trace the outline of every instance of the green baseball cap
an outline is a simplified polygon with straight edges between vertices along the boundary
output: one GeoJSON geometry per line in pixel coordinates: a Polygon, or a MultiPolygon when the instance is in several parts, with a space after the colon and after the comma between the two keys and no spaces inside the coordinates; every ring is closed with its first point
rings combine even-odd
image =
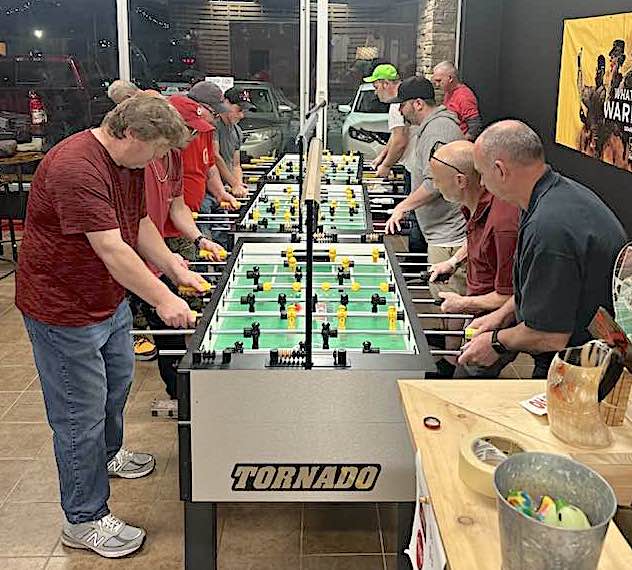
{"type": "Polygon", "coordinates": [[[367,83],[372,83],[379,80],[385,80],[394,81],[400,79],[400,77],[396,67],[391,64],[381,64],[376,66],[371,76],[370,77],[366,77],[362,80],[367,83]]]}

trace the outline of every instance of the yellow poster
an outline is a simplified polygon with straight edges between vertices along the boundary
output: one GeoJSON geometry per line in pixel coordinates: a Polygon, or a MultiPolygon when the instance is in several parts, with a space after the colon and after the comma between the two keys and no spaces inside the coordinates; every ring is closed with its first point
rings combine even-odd
{"type": "Polygon", "coordinates": [[[560,76],[556,136],[556,142],[620,168],[632,172],[632,13],[622,14],[565,21],[560,76]]]}

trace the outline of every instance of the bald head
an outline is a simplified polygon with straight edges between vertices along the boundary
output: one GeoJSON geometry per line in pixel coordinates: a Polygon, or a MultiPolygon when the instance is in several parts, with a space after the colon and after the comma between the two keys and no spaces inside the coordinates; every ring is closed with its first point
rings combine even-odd
{"type": "Polygon", "coordinates": [[[476,144],[477,149],[480,153],[481,158],[489,163],[499,160],[503,160],[518,165],[527,166],[544,162],[545,158],[542,142],[536,132],[523,122],[516,120],[504,120],[496,123],[487,128],[478,138],[476,144]]]}
{"type": "Polygon", "coordinates": [[[474,146],[472,142],[464,140],[459,140],[447,144],[440,147],[436,152],[434,156],[438,159],[456,167],[464,174],[468,176],[478,177],[474,164],[474,158],[473,154],[474,146]]]}
{"type": "Polygon", "coordinates": [[[123,101],[140,93],[142,91],[133,83],[127,80],[117,79],[108,88],[107,95],[117,105],[123,101]]]}
{"type": "Polygon", "coordinates": [[[502,199],[526,209],[535,185],[547,169],[542,141],[534,130],[524,123],[516,120],[505,120],[488,127],[478,138],[474,146],[474,158],[477,171],[481,174],[482,184],[491,192],[502,199]]]}
{"type": "Polygon", "coordinates": [[[454,78],[458,79],[458,71],[456,67],[452,62],[448,61],[442,61],[434,67],[433,72],[434,73],[440,72],[452,75],[454,78]]]}

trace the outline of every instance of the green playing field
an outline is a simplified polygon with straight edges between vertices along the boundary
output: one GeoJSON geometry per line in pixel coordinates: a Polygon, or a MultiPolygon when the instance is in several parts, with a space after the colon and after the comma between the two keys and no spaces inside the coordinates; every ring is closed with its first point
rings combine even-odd
{"type": "MultiPolygon", "coordinates": [[[[233,277],[218,307],[207,350],[220,350],[233,346],[236,341],[243,342],[245,350],[252,348],[252,339],[244,338],[243,330],[257,321],[260,325],[259,348],[265,350],[273,348],[294,348],[304,337],[305,275],[301,282],[301,291],[295,292],[291,286],[295,281],[295,271],[280,264],[263,264],[265,257],[252,257],[246,256],[234,270],[233,277]],[[296,329],[289,329],[289,320],[281,318],[278,301],[279,294],[286,294],[287,306],[297,305],[296,329]],[[253,279],[247,278],[246,273],[257,265],[261,275],[259,284],[270,283],[272,288],[267,291],[253,292],[253,279]],[[254,312],[249,312],[249,306],[241,303],[241,298],[253,293],[256,299],[254,312]]],[[[323,342],[321,334],[322,323],[328,321],[333,329],[338,329],[338,338],[329,339],[329,348],[361,349],[364,341],[370,341],[373,347],[382,350],[410,351],[411,343],[403,321],[396,321],[396,330],[390,330],[387,313],[389,305],[401,310],[395,293],[380,291],[380,285],[391,281],[383,258],[373,263],[370,256],[365,256],[362,261],[349,268],[350,276],[340,288],[337,278],[340,258],[334,263],[316,261],[314,269],[314,292],[318,297],[317,311],[314,315],[313,328],[314,349],[322,349],[323,342]],[[340,330],[337,313],[342,292],[349,296],[345,330],[340,330]],[[372,313],[371,297],[375,293],[386,300],[386,304],[378,306],[378,313],[372,313]],[[352,282],[360,283],[360,290],[352,291],[352,282]]],[[[304,262],[297,265],[305,272],[304,262]]]]}
{"type": "MultiPolygon", "coordinates": [[[[272,184],[268,183],[264,186],[255,200],[244,216],[244,224],[258,225],[257,231],[262,233],[269,232],[287,232],[289,226],[294,227],[298,224],[298,184],[272,184]],[[267,222],[267,226],[262,226],[263,219],[267,222]]],[[[366,220],[364,197],[362,187],[357,185],[323,185],[321,189],[321,204],[318,225],[323,227],[323,231],[327,233],[339,231],[363,233],[368,231],[366,220]],[[348,194],[348,189],[352,192],[353,198],[349,199],[348,194]]]]}

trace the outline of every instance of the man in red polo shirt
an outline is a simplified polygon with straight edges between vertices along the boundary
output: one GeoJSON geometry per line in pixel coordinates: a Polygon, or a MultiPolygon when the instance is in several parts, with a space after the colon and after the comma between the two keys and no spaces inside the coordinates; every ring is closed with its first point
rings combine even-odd
{"type": "Polygon", "coordinates": [[[101,127],[73,135],[52,149],[38,167],[32,183],[17,274],[16,306],[22,311],[43,390],[48,420],[51,425],[65,519],[61,539],[64,546],[92,550],[107,558],[123,557],[141,548],[146,532],[113,516],[108,509],[109,487],[108,477],[137,478],[151,474],[156,463],[148,453],[135,453],[123,448],[123,412],[133,377],[134,361],[130,332],[132,320],[124,289],[131,290],[152,305],[165,323],[176,328],[195,325],[189,306],[151,273],[141,257],[169,276],[173,282],[203,291],[203,278],[182,266],[167,248],[145,210],[144,168],[149,162],[166,154],[170,148],[181,148],[189,141],[189,133],[179,114],[163,100],[141,94],[121,103],[105,117],[101,127]]]}
{"type": "MultiPolygon", "coordinates": [[[[447,201],[461,204],[467,221],[467,241],[455,255],[456,261],[466,262],[467,276],[467,294],[463,296],[450,292],[438,293],[444,300],[441,309],[444,313],[483,315],[498,309],[513,295],[512,269],[517,240],[519,217],[519,208],[492,196],[480,183],[480,175],[475,171],[473,154],[474,144],[468,141],[455,141],[439,148],[430,160],[434,184],[447,201]]],[[[492,369],[476,370],[462,370],[457,367],[456,377],[475,376],[496,377],[509,361],[503,360],[492,369]]],[[[432,273],[431,280],[435,280],[440,274],[452,274],[458,265],[454,261],[447,261],[431,267],[432,273]]]]}
{"type": "Polygon", "coordinates": [[[458,116],[460,123],[460,127],[467,140],[474,141],[482,130],[482,122],[479,110],[476,96],[472,90],[465,84],[460,81],[457,70],[453,63],[445,61],[437,65],[433,71],[432,80],[436,88],[444,90],[444,99],[443,104],[458,116]]]}

